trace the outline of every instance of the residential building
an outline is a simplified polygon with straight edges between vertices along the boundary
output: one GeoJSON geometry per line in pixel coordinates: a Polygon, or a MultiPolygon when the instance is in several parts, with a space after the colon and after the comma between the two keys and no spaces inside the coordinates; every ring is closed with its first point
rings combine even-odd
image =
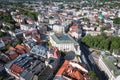
{"type": "Polygon", "coordinates": [[[57,33],[64,33],[65,31],[65,27],[63,25],[55,24],[52,26],[53,31],[57,33]]]}
{"type": "Polygon", "coordinates": [[[58,19],[52,18],[50,19],[49,20],[49,24],[52,25],[56,23],[57,23],[58,19]]]}
{"type": "Polygon", "coordinates": [[[59,65],[60,59],[60,57],[59,52],[57,48],[54,48],[50,49],[50,54],[49,52],[50,56],[49,54],[50,57],[47,59],[46,64],[48,65],[44,71],[39,75],[39,79],[42,80],[49,80],[50,77],[53,76],[54,71],[55,72],[59,65]],[[44,76],[43,77],[43,75],[44,75],[44,76]]]}
{"type": "Polygon", "coordinates": [[[37,43],[31,40],[27,41],[28,40],[23,40],[23,45],[24,45],[31,49],[33,48],[33,45],[34,47],[37,43]]]}
{"type": "Polygon", "coordinates": [[[12,60],[19,56],[15,50],[15,49],[10,50],[12,49],[9,49],[9,50],[5,52],[5,55],[9,57],[10,59],[11,60],[12,60]]]}
{"type": "Polygon", "coordinates": [[[17,44],[15,48],[11,46],[9,48],[4,54],[8,57],[9,57],[10,60],[12,60],[19,56],[20,55],[24,54],[30,50],[30,48],[24,45],[22,45],[18,44],[18,46],[17,44]]]}
{"type": "Polygon", "coordinates": [[[26,21],[28,24],[34,24],[34,22],[31,18],[27,18],[26,21]]]}
{"type": "Polygon", "coordinates": [[[23,33],[27,31],[24,30],[16,29],[13,31],[8,31],[8,32],[11,36],[18,37],[23,36],[23,33]]]}
{"type": "Polygon", "coordinates": [[[118,16],[120,19],[120,12],[119,10],[118,16]]]}
{"type": "Polygon", "coordinates": [[[12,43],[12,38],[10,37],[3,37],[2,39],[5,44],[6,45],[12,43]]]}
{"type": "Polygon", "coordinates": [[[42,15],[38,15],[38,20],[39,22],[43,22],[44,18],[44,16],[42,15]]]}
{"type": "Polygon", "coordinates": [[[4,41],[1,39],[0,40],[0,48],[4,47],[5,45],[4,41]]]}
{"type": "Polygon", "coordinates": [[[1,62],[6,63],[10,61],[10,58],[4,54],[5,53],[0,52],[0,62],[1,60],[0,64],[1,62]]]}
{"type": "Polygon", "coordinates": [[[61,67],[56,74],[53,80],[91,80],[91,78],[87,75],[88,71],[81,65],[75,62],[73,62],[65,60],[65,61],[61,67]]]}
{"type": "Polygon", "coordinates": [[[113,20],[105,19],[104,20],[105,23],[109,23],[111,28],[112,26],[113,28],[113,20]]]}
{"type": "Polygon", "coordinates": [[[88,31],[94,31],[95,29],[95,27],[89,27],[86,25],[84,25],[83,28],[83,30],[88,31]]]}
{"type": "Polygon", "coordinates": [[[47,31],[47,24],[45,23],[38,23],[40,22],[36,23],[38,32],[41,34],[45,34],[47,31]]]}
{"type": "Polygon", "coordinates": [[[71,26],[69,32],[68,33],[73,37],[77,39],[80,39],[81,38],[82,30],[77,26],[73,26],[75,25],[71,26]]]}
{"type": "MultiPolygon", "coordinates": [[[[11,75],[15,77],[16,79],[23,80],[48,80],[52,77],[50,76],[53,76],[54,71],[56,70],[59,64],[60,58],[59,52],[57,48],[53,48],[49,50],[51,51],[48,50],[44,47],[40,45],[40,46],[37,45],[35,46],[31,49],[29,54],[23,54],[12,61],[5,66],[6,71],[11,75]],[[48,56],[50,57],[47,57],[48,56]]],[[[22,49],[22,46],[18,45],[15,47],[21,47],[22,49]]]]}
{"type": "Polygon", "coordinates": [[[34,54],[43,58],[48,58],[47,54],[48,56],[48,54],[47,50],[48,52],[47,48],[46,48],[43,46],[39,45],[35,45],[30,51],[30,54],[34,54]]]}
{"type": "Polygon", "coordinates": [[[90,34],[92,36],[96,36],[101,34],[101,32],[99,31],[84,31],[82,32],[86,34],[86,35],[90,34]]]}
{"type": "Polygon", "coordinates": [[[104,51],[102,51],[100,56],[99,59],[99,63],[98,63],[101,70],[104,71],[108,78],[108,80],[120,80],[120,66],[119,59],[118,59],[115,57],[111,55],[109,55],[111,54],[104,51]]]}
{"type": "Polygon", "coordinates": [[[79,44],[69,35],[64,33],[62,34],[54,34],[50,35],[50,41],[53,47],[54,46],[56,47],[60,50],[69,52],[67,51],[73,51],[76,53],[74,54],[80,55],[81,53],[79,44]]]}
{"type": "Polygon", "coordinates": [[[23,30],[27,30],[36,28],[36,25],[30,24],[20,24],[20,29],[23,30]]]}
{"type": "Polygon", "coordinates": [[[120,50],[113,50],[112,56],[113,55],[115,57],[120,57],[120,50]]]}
{"type": "Polygon", "coordinates": [[[39,44],[40,42],[40,35],[38,34],[36,29],[31,29],[29,30],[24,33],[23,32],[23,36],[28,42],[30,40],[35,42],[39,44]]]}
{"type": "Polygon", "coordinates": [[[30,52],[30,48],[28,46],[24,45],[22,45],[18,44],[18,46],[17,44],[15,48],[16,50],[15,51],[20,55],[21,55],[28,52],[29,50],[30,52]]]}
{"type": "Polygon", "coordinates": [[[39,59],[35,57],[31,57],[30,55],[24,54],[20,56],[16,58],[16,59],[9,63],[5,65],[5,68],[8,73],[12,76],[13,76],[17,79],[22,80],[35,80],[33,79],[37,80],[34,78],[38,78],[39,73],[41,73],[46,67],[45,63],[43,62],[39,59]]]}
{"type": "Polygon", "coordinates": [[[23,22],[26,17],[27,19],[27,16],[20,14],[22,15],[13,15],[12,17],[14,20],[15,21],[19,23],[23,22]]]}

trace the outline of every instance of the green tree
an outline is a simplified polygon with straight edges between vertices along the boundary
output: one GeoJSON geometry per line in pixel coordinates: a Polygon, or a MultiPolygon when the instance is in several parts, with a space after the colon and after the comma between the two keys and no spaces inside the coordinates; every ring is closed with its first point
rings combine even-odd
{"type": "Polygon", "coordinates": [[[119,45],[118,42],[114,40],[111,44],[110,50],[111,52],[115,49],[119,49],[120,47],[119,48],[120,43],[119,45]]]}
{"type": "Polygon", "coordinates": [[[2,37],[3,36],[3,32],[1,30],[0,32],[0,37],[2,37]]]}
{"type": "Polygon", "coordinates": [[[64,57],[66,56],[65,52],[61,51],[60,52],[61,56],[64,57]]]}
{"type": "Polygon", "coordinates": [[[118,17],[117,17],[113,19],[113,23],[116,24],[120,24],[120,18],[118,17]]]}
{"type": "Polygon", "coordinates": [[[110,28],[108,27],[101,27],[101,32],[105,31],[103,30],[108,30],[110,28]]]}
{"type": "Polygon", "coordinates": [[[112,52],[114,49],[120,49],[120,37],[116,37],[112,36],[108,37],[104,37],[106,36],[102,34],[100,35],[95,36],[87,35],[86,36],[82,38],[82,43],[83,43],[89,47],[92,48],[102,49],[109,50],[112,52]]]}
{"type": "Polygon", "coordinates": [[[59,7],[60,9],[64,9],[64,5],[62,4],[60,4],[59,7]]]}
{"type": "Polygon", "coordinates": [[[9,30],[10,29],[12,31],[16,30],[15,29],[15,27],[14,26],[10,26],[9,30]]]}
{"type": "Polygon", "coordinates": [[[88,74],[92,79],[93,80],[98,80],[98,77],[96,75],[94,71],[89,71],[88,74]]]}
{"type": "Polygon", "coordinates": [[[7,26],[3,26],[4,31],[5,30],[9,30],[9,27],[7,26]]]}

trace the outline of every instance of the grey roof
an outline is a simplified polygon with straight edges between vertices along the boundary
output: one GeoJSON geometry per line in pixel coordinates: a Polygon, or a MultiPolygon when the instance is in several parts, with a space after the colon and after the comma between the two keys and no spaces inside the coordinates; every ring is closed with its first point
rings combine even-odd
{"type": "Polygon", "coordinates": [[[114,50],[114,54],[119,55],[120,55],[120,50],[114,50]]]}
{"type": "Polygon", "coordinates": [[[46,58],[47,56],[47,49],[44,47],[40,45],[37,45],[33,47],[30,52],[31,54],[35,54],[42,57],[46,58]]]}
{"type": "Polygon", "coordinates": [[[39,80],[48,80],[48,79],[52,73],[53,70],[48,66],[47,66],[45,70],[39,75],[39,80]]]}
{"type": "Polygon", "coordinates": [[[45,67],[45,63],[38,59],[38,58],[30,56],[26,54],[24,54],[18,57],[14,60],[5,66],[7,69],[11,69],[9,68],[14,64],[18,65],[20,67],[25,69],[20,73],[21,78],[24,78],[26,80],[32,80],[32,79],[36,73],[37,74],[38,74],[42,72],[44,67],[45,67]]]}
{"type": "Polygon", "coordinates": [[[25,70],[21,73],[21,77],[25,79],[26,80],[32,80],[32,79],[34,75],[33,73],[29,72],[26,70],[25,70]]]}
{"type": "Polygon", "coordinates": [[[58,44],[65,43],[71,43],[78,44],[70,35],[66,34],[55,34],[51,36],[54,41],[58,44]]]}
{"type": "Polygon", "coordinates": [[[56,67],[57,62],[58,64],[58,59],[51,57],[49,59],[49,64],[53,66],[51,67],[56,67]]]}

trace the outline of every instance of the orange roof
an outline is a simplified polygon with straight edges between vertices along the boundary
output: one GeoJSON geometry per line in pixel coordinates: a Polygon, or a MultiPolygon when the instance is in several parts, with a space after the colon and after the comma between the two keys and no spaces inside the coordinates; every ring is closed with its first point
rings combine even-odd
{"type": "Polygon", "coordinates": [[[10,50],[16,50],[14,47],[10,46],[9,49],[10,50]]]}
{"type": "Polygon", "coordinates": [[[64,71],[65,70],[67,65],[68,65],[70,61],[66,60],[65,61],[59,70],[56,75],[62,75],[64,71]]]}
{"type": "Polygon", "coordinates": [[[10,59],[14,59],[19,56],[18,55],[17,53],[16,53],[9,55],[10,59]]]}
{"type": "Polygon", "coordinates": [[[37,33],[36,30],[33,30],[25,32],[25,35],[28,35],[37,33]]]}
{"type": "Polygon", "coordinates": [[[26,52],[22,49],[16,49],[16,52],[20,55],[26,52]]]}
{"type": "Polygon", "coordinates": [[[79,80],[83,80],[84,78],[84,77],[83,73],[80,72],[82,71],[77,68],[69,64],[71,62],[67,60],[65,60],[65,61],[57,73],[56,76],[58,76],[62,75],[68,77],[72,79],[79,80]]]}
{"type": "Polygon", "coordinates": [[[24,69],[19,66],[15,64],[13,64],[11,68],[10,68],[13,73],[16,74],[20,74],[23,70],[24,69]]]}
{"type": "Polygon", "coordinates": [[[11,42],[11,38],[4,38],[3,41],[6,45],[7,44],[11,42]]]}
{"type": "Polygon", "coordinates": [[[71,26],[72,29],[77,29],[79,27],[77,26],[71,26]]]}
{"type": "Polygon", "coordinates": [[[72,30],[67,33],[72,33],[74,31],[72,30]]]}
{"type": "Polygon", "coordinates": [[[30,50],[30,48],[28,46],[24,45],[24,48],[26,52],[30,50]]]}
{"type": "Polygon", "coordinates": [[[17,44],[15,48],[24,48],[22,45],[18,44],[17,44]]]}
{"type": "Polygon", "coordinates": [[[30,50],[30,48],[24,45],[19,45],[19,44],[14,48],[16,48],[16,52],[20,54],[22,54],[30,50]]]}

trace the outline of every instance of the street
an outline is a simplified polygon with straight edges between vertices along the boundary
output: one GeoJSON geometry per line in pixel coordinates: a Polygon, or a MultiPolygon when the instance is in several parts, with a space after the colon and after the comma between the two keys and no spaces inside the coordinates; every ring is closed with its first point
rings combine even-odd
{"type": "Polygon", "coordinates": [[[84,57],[85,58],[81,57],[81,58],[84,64],[85,63],[86,64],[89,71],[91,70],[95,72],[99,80],[107,80],[105,76],[104,74],[103,76],[103,72],[101,72],[99,68],[95,62],[93,58],[90,58],[93,56],[89,56],[90,54],[89,48],[88,50],[87,47],[86,47],[82,44],[80,44],[80,48],[82,53],[82,57],[83,55],[84,57]]]}

